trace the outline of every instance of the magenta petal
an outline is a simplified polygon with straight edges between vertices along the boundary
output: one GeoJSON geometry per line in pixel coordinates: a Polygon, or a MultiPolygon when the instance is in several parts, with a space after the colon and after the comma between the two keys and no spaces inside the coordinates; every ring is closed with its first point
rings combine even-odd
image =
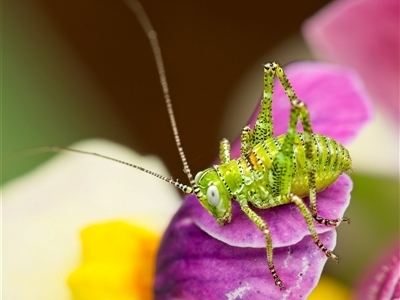
{"type": "MultiPolygon", "coordinates": [[[[200,206],[199,202],[195,196],[190,196],[185,201],[183,206],[187,206],[192,220],[198,226],[212,237],[232,246],[243,247],[254,247],[265,248],[266,243],[263,235],[251,221],[242,213],[238,204],[234,200],[232,222],[221,227],[210,214],[200,206]]],[[[303,217],[297,208],[294,204],[288,204],[265,210],[258,209],[254,209],[267,223],[271,232],[274,247],[281,247],[295,244],[310,234],[303,217]]],[[[332,219],[342,217],[350,201],[350,194],[352,187],[352,181],[347,175],[343,175],[324,191],[317,194],[319,215],[332,219]]],[[[332,230],[332,228],[321,225],[316,226],[318,234],[332,230]]],[[[308,198],[304,198],[308,205],[308,198]]]]}
{"type": "Polygon", "coordinates": [[[343,0],[333,2],[306,22],[303,29],[304,36],[315,54],[320,58],[351,67],[358,71],[365,83],[368,90],[374,98],[385,104],[389,110],[398,120],[399,116],[399,19],[400,0],[343,0]]]}
{"type": "MultiPolygon", "coordinates": [[[[185,217],[188,205],[181,209],[175,217],[163,240],[157,261],[157,275],[155,285],[155,299],[162,299],[254,299],[305,299],[316,285],[326,261],[326,257],[315,245],[309,235],[296,245],[274,249],[274,260],[279,274],[287,287],[285,291],[280,291],[275,285],[266,262],[265,248],[251,248],[231,247],[220,241],[212,238],[193,223],[191,219],[185,217]]],[[[327,247],[331,248],[335,247],[336,237],[335,230],[320,235],[321,239],[327,247]]]]}
{"type": "MultiPolygon", "coordinates": [[[[290,204],[266,210],[255,210],[269,224],[274,247],[274,259],[277,271],[287,288],[283,293],[276,287],[267,266],[265,247],[266,243],[262,233],[255,226],[240,210],[234,201],[233,222],[221,227],[201,206],[195,196],[189,196],[173,219],[164,236],[158,253],[155,288],[157,299],[229,299],[228,294],[242,291],[246,297],[241,299],[281,299],[284,295],[294,297],[306,297],[316,285],[326,260],[325,255],[316,246],[312,240],[302,215],[294,205],[290,204]]],[[[320,214],[329,218],[341,217],[349,202],[352,183],[348,175],[342,175],[337,181],[324,191],[318,194],[318,201],[320,214]]],[[[324,244],[330,249],[334,248],[336,241],[336,233],[334,229],[319,225],[317,229],[324,244]]]]}

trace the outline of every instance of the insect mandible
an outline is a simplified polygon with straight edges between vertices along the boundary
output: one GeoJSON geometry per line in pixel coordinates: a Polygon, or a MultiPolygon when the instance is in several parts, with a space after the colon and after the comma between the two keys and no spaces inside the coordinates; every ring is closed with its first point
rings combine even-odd
{"type": "Polygon", "coordinates": [[[157,35],[140,3],[135,0],[124,0],[134,12],[148,37],[154,55],[175,140],[184,169],[189,181],[188,185],[138,166],[96,153],[55,146],[47,147],[49,151],[69,151],[98,156],[124,164],[140,170],[172,184],[187,194],[194,194],[199,200],[201,204],[221,225],[231,222],[232,216],[232,201],[237,201],[241,209],[263,234],[266,241],[266,254],[268,266],[276,285],[283,290],[284,286],[275,268],[273,257],[273,244],[268,225],[252,208],[266,209],[289,203],[295,203],[304,218],[314,242],[328,257],[338,261],[337,256],[322,244],[314,226],[314,221],[327,226],[336,226],[343,221],[350,222],[348,218],[326,219],[318,214],[316,194],[330,185],[344,172],[351,170],[352,166],[350,155],[344,147],[333,139],[312,132],[309,113],[305,104],[297,97],[280,65],[275,62],[264,64],[264,88],[260,111],[254,127],[245,126],[241,133],[241,153],[239,158],[231,159],[229,140],[223,139],[220,143],[219,159],[221,163],[198,173],[193,177],[186,159],[181,143],[174,115],[157,35]],[[277,77],[285,92],[291,105],[289,124],[287,133],[277,137],[273,137],[272,100],[275,76],[277,77]],[[304,132],[297,132],[296,127],[300,119],[304,132]],[[307,196],[311,199],[309,208],[301,198],[307,196]]]}

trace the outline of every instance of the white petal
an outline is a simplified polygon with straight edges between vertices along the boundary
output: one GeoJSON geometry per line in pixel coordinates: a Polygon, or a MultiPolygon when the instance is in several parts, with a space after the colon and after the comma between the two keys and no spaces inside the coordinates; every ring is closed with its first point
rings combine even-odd
{"type": "MultiPolygon", "coordinates": [[[[151,229],[161,232],[180,205],[178,191],[171,185],[147,174],[117,163],[86,155],[71,153],[62,153],[53,159],[27,175],[4,186],[2,192],[3,202],[3,299],[70,299],[66,279],[70,272],[79,265],[81,256],[79,233],[82,228],[92,223],[116,219],[123,219],[146,225],[151,229]]],[[[92,140],[73,145],[72,148],[95,152],[136,164],[167,176],[166,169],[157,158],[141,156],[126,148],[101,140],[92,140]]]]}

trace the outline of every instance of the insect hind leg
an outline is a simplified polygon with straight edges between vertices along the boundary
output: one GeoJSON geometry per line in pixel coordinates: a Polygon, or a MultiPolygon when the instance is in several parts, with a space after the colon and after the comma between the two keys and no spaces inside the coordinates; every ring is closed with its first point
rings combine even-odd
{"type": "Polygon", "coordinates": [[[253,129],[251,140],[251,145],[254,146],[259,143],[260,143],[269,138],[273,138],[273,130],[272,107],[272,99],[274,83],[274,72],[270,72],[264,68],[264,83],[263,98],[261,104],[260,111],[253,129]]]}
{"type": "MultiPolygon", "coordinates": [[[[286,159],[286,171],[289,167],[288,162],[292,158],[293,150],[294,137],[298,120],[300,118],[304,133],[304,143],[306,158],[306,166],[308,174],[308,183],[310,203],[311,213],[314,219],[319,223],[328,226],[338,226],[343,221],[349,223],[349,219],[345,217],[336,219],[328,219],[318,216],[317,210],[316,189],[316,151],[312,148],[317,146],[314,139],[308,109],[304,102],[298,99],[283,69],[275,62],[264,65],[265,72],[271,74],[272,78],[275,74],[281,83],[287,96],[291,103],[291,109],[289,125],[286,139],[282,147],[283,154],[279,154],[286,159]]],[[[275,161],[275,165],[279,164],[275,161]]],[[[276,167],[283,167],[281,165],[276,167]]]]}
{"type": "Polygon", "coordinates": [[[245,156],[248,151],[251,150],[251,149],[253,145],[252,141],[253,137],[253,132],[250,127],[251,126],[246,126],[242,129],[241,136],[241,155],[242,157],[245,156]]]}
{"type": "Polygon", "coordinates": [[[293,202],[298,207],[306,222],[309,230],[311,234],[313,240],[317,247],[321,249],[325,255],[329,258],[331,258],[337,262],[339,262],[339,260],[337,256],[330,250],[325,247],[320,240],[315,228],[313,221],[313,217],[310,212],[306,205],[302,200],[301,198],[295,195],[291,194],[290,193],[289,197],[292,203],[293,202]]]}
{"type": "Polygon", "coordinates": [[[318,216],[315,212],[315,216],[314,214],[313,217],[319,224],[322,224],[326,226],[330,226],[334,227],[338,226],[341,222],[345,222],[348,224],[350,224],[350,219],[346,217],[334,219],[327,219],[320,216],[318,216]]]}
{"type": "Polygon", "coordinates": [[[325,247],[321,242],[315,228],[313,220],[314,219],[323,224],[332,225],[338,224],[342,219],[330,220],[317,216],[316,187],[316,152],[313,148],[313,142],[315,148],[315,143],[308,110],[304,102],[298,99],[286,75],[283,70],[278,64],[273,62],[264,65],[265,74],[267,79],[265,85],[268,92],[271,87],[271,98],[272,96],[273,79],[276,74],[291,104],[290,117],[287,134],[279,152],[272,163],[270,188],[273,197],[286,197],[298,207],[306,222],[314,242],[324,253],[328,257],[338,261],[338,257],[330,250],[325,247]],[[295,135],[297,134],[296,129],[299,118],[302,125],[304,133],[304,147],[306,159],[306,168],[308,176],[308,185],[311,209],[311,213],[300,197],[290,193],[291,183],[293,175],[293,160],[295,135]]]}

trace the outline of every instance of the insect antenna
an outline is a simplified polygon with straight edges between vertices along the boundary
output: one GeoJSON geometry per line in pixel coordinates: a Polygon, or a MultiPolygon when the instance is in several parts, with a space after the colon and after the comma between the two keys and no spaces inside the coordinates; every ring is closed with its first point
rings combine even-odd
{"type": "Polygon", "coordinates": [[[126,4],[135,14],[139,22],[143,28],[149,40],[153,52],[166,105],[177,148],[184,168],[183,170],[189,179],[190,185],[183,184],[178,181],[139,166],[114,158],[93,152],[91,152],[64,147],[54,146],[46,146],[22,150],[7,158],[8,163],[18,157],[46,152],[57,152],[66,151],[95,156],[110,160],[122,164],[129,166],[156,177],[173,185],[187,194],[194,194],[199,197],[203,195],[194,180],[185,156],[179,135],[173,110],[172,103],[166,78],[164,65],[158,40],[156,31],[154,30],[150,21],[144,9],[138,0],[123,0],[126,4]]]}
{"type": "Polygon", "coordinates": [[[6,162],[10,162],[12,160],[18,160],[21,156],[23,157],[28,155],[32,155],[49,152],[57,152],[66,151],[95,156],[115,162],[134,168],[151,175],[169,183],[173,185],[181,190],[187,194],[193,194],[193,188],[185,184],[180,183],[179,181],[169,177],[164,176],[155,172],[134,164],[111,157],[97,153],[65,147],[55,146],[44,146],[42,147],[33,148],[22,150],[17,152],[12,156],[7,158],[6,162]]]}
{"type": "Polygon", "coordinates": [[[151,23],[143,7],[139,1],[135,0],[123,0],[126,4],[135,14],[138,20],[146,34],[148,38],[153,52],[159,75],[160,82],[162,87],[164,97],[175,141],[183,166],[183,170],[186,174],[189,180],[191,186],[196,190],[196,185],[191,172],[185,155],[183,149],[180,139],[173,110],[172,103],[169,92],[165,71],[164,65],[161,53],[161,49],[159,43],[156,32],[153,28],[151,23]]]}

